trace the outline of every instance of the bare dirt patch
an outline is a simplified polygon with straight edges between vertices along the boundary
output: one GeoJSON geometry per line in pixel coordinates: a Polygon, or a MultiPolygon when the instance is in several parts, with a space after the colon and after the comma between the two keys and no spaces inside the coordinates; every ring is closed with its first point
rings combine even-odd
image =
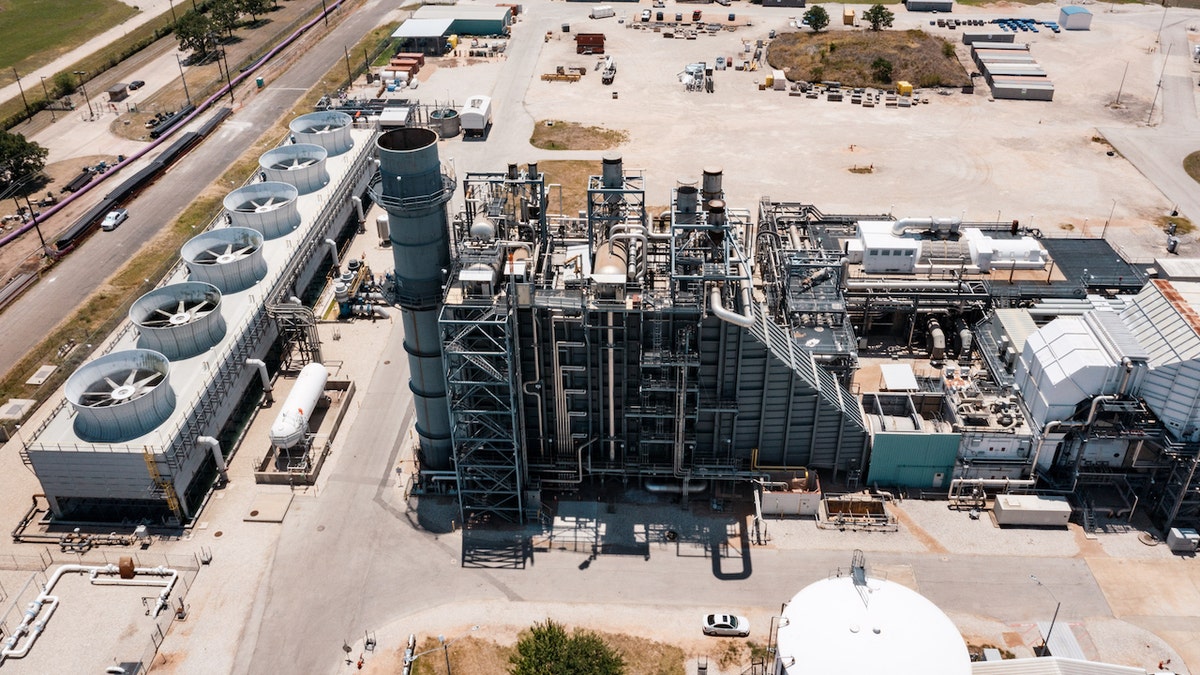
{"type": "Polygon", "coordinates": [[[626,132],[598,126],[585,126],[579,123],[554,120],[546,120],[536,124],[530,142],[535,147],[548,150],[604,150],[618,147],[628,140],[626,132]]]}
{"type": "Polygon", "coordinates": [[[593,175],[598,175],[601,171],[600,162],[585,160],[550,160],[540,162],[539,167],[544,174],[546,185],[561,185],[561,189],[557,187],[548,188],[547,197],[549,201],[548,212],[553,213],[572,214],[585,209],[587,204],[587,177],[593,175]]]}
{"type": "MultiPolygon", "coordinates": [[[[430,637],[417,644],[416,654],[426,653],[413,662],[412,675],[446,675],[446,655],[450,661],[451,672],[482,673],[503,673],[509,670],[509,657],[515,652],[515,645],[503,645],[494,641],[470,637],[455,641],[446,653],[442,653],[441,645],[436,638],[430,637]]],[[[606,643],[620,654],[625,661],[628,675],[676,675],[684,672],[685,653],[679,647],[631,635],[596,632],[606,643]]],[[[372,672],[399,672],[388,669],[396,665],[403,666],[402,649],[372,664],[372,672]]],[[[741,642],[731,643],[737,645],[737,656],[742,658],[741,642]]]]}
{"type": "Polygon", "coordinates": [[[790,81],[837,81],[845,86],[861,87],[886,85],[896,81],[907,81],[919,87],[949,86],[958,87],[970,83],[970,78],[957,57],[954,45],[943,38],[913,29],[904,31],[845,31],[814,33],[806,32],[792,32],[779,35],[770,45],[768,61],[772,68],[783,70],[790,81]],[[885,82],[877,78],[875,64],[879,58],[891,63],[891,80],[885,82]]]}

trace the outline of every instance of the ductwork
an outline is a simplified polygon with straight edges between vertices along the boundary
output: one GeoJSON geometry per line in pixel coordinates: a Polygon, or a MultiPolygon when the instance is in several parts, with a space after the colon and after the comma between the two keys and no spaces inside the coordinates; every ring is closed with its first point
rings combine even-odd
{"type": "Polygon", "coordinates": [[[909,230],[913,230],[922,232],[929,231],[937,231],[956,232],[961,225],[961,218],[931,218],[903,218],[894,222],[892,228],[892,234],[898,236],[909,230]]]}
{"type": "Polygon", "coordinates": [[[265,362],[259,359],[246,359],[245,364],[248,366],[252,366],[257,368],[268,404],[273,402],[272,390],[272,386],[267,368],[265,362]]]}
{"type": "Polygon", "coordinates": [[[195,443],[198,448],[209,448],[214,459],[218,471],[223,481],[228,482],[227,465],[218,440],[212,437],[207,436],[197,437],[195,443]]]}
{"type": "Polygon", "coordinates": [[[338,247],[336,241],[330,238],[326,238],[324,242],[329,248],[332,260],[332,266],[336,269],[340,267],[338,247]]]}

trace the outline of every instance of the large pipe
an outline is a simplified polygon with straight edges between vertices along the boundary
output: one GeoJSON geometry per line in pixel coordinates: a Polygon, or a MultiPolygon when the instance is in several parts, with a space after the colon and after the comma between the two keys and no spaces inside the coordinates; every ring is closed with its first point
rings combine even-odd
{"type": "Polygon", "coordinates": [[[358,222],[361,224],[365,222],[365,216],[361,198],[356,195],[351,196],[351,201],[354,205],[358,222]]]}
{"type": "Polygon", "coordinates": [[[1028,488],[1033,488],[1036,484],[1036,480],[1032,479],[1022,479],[1018,480],[1010,479],[981,479],[957,478],[952,480],[948,497],[952,501],[958,499],[960,495],[960,488],[966,486],[989,487],[998,488],[1002,487],[1006,489],[1015,487],[1028,488]]]}
{"type": "Polygon", "coordinates": [[[246,359],[244,363],[248,366],[253,366],[257,368],[268,404],[273,402],[272,386],[269,374],[265,362],[259,359],[246,359]]]}
{"type": "Polygon", "coordinates": [[[166,567],[148,568],[134,568],[135,573],[148,574],[171,575],[166,582],[149,582],[134,580],[109,581],[96,579],[99,574],[116,574],[120,569],[115,565],[89,566],[71,564],[60,566],[51,576],[41,593],[28,605],[24,613],[22,622],[15,627],[0,651],[0,664],[8,658],[23,658],[29,651],[59,605],[59,598],[51,593],[64,574],[88,572],[92,584],[117,583],[124,585],[156,585],[164,583],[166,587],[159,595],[154,612],[155,617],[167,604],[169,596],[178,577],[177,571],[166,567]],[[17,647],[22,637],[26,637],[24,643],[17,647]]]}
{"type": "Polygon", "coordinates": [[[722,301],[721,285],[717,284],[713,284],[710,296],[710,305],[712,313],[720,319],[727,322],[746,328],[753,326],[754,320],[750,312],[750,308],[748,304],[743,306],[743,310],[744,314],[738,314],[725,308],[722,301]]]}
{"type": "Polygon", "coordinates": [[[924,231],[931,229],[935,226],[946,226],[951,228],[955,228],[961,225],[961,218],[903,218],[893,222],[892,231],[892,235],[901,235],[906,231],[912,229],[917,229],[924,231]]]}
{"type": "Polygon", "coordinates": [[[1117,392],[1118,395],[1126,395],[1126,388],[1131,377],[1133,369],[1132,361],[1129,357],[1125,357],[1121,360],[1125,370],[1122,380],[1117,392]]]}
{"type": "Polygon", "coordinates": [[[382,134],[376,140],[380,161],[380,174],[371,187],[371,198],[387,211],[398,293],[397,297],[404,329],[404,346],[410,369],[409,386],[414,395],[415,423],[420,443],[422,470],[438,471],[452,470],[452,439],[438,318],[446,271],[450,269],[449,226],[445,205],[453,195],[454,182],[443,175],[438,154],[438,133],[425,128],[401,128],[382,134]]]}
{"type": "Polygon", "coordinates": [[[722,178],[723,172],[721,167],[717,166],[711,166],[703,168],[702,183],[702,196],[703,202],[707,204],[711,200],[723,198],[723,194],[722,178]]]}
{"type": "Polygon", "coordinates": [[[939,361],[943,358],[945,350],[945,335],[936,317],[931,316],[927,322],[927,328],[930,338],[930,361],[939,361]]]}
{"type": "MultiPolygon", "coordinates": [[[[645,483],[644,487],[648,492],[657,493],[684,494],[684,488],[682,484],[670,483],[645,483]]],[[[696,483],[688,483],[686,491],[688,495],[699,494],[707,489],[707,482],[698,482],[696,483]]]]}
{"type": "Polygon", "coordinates": [[[195,443],[198,448],[209,448],[214,459],[218,471],[223,481],[228,482],[227,465],[221,449],[219,441],[216,438],[208,436],[202,436],[197,438],[195,443]]]}
{"type": "Polygon", "coordinates": [[[336,269],[340,267],[339,260],[339,253],[337,243],[333,239],[327,238],[323,241],[329,247],[332,261],[332,266],[336,269]]]}

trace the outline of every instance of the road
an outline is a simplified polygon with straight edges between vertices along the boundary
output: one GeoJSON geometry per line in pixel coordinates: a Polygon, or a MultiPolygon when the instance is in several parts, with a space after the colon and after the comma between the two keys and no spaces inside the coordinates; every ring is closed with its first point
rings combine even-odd
{"type": "MultiPolygon", "coordinates": [[[[5,310],[6,321],[0,322],[0,372],[6,372],[45,337],[58,323],[94,291],[101,282],[119,269],[157,230],[171,222],[207,186],[228,168],[231,158],[250,145],[303,95],[342,56],[344,44],[354,44],[378,23],[379,13],[368,11],[379,3],[371,1],[349,16],[325,39],[314,45],[306,45],[308,53],[288,69],[272,77],[271,85],[247,98],[247,91],[252,85],[242,85],[234,114],[209,138],[128,205],[130,219],[115,232],[95,234],[80,249],[59,262],[46,277],[5,310]]],[[[173,52],[162,57],[162,68],[175,66],[173,52]]],[[[115,186],[120,176],[110,180],[115,186]]]]}
{"type": "Polygon", "coordinates": [[[1166,60],[1166,67],[1162,69],[1161,85],[1158,103],[1161,107],[1161,121],[1157,126],[1127,127],[1104,127],[1099,129],[1106,139],[1174,204],[1179,212],[1194,223],[1200,223],[1200,192],[1195,181],[1182,169],[1183,158],[1200,148],[1200,122],[1197,118],[1195,75],[1192,71],[1191,47],[1188,39],[1189,23],[1194,17],[1172,12],[1168,8],[1164,16],[1160,52],[1166,60]]]}

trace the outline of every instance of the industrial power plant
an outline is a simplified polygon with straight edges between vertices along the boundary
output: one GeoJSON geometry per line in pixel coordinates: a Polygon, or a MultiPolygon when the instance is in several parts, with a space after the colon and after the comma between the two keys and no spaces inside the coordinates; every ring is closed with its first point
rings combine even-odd
{"type": "Polygon", "coordinates": [[[399,307],[415,415],[418,495],[452,495],[466,525],[534,520],[547,496],[607,481],[681,500],[720,495],[753,499],[756,514],[810,515],[846,527],[887,527],[881,501],[894,492],[949,497],[953,506],[978,510],[994,494],[997,523],[1046,525],[1144,513],[1165,530],[1200,525],[1200,389],[1194,384],[1200,345],[1197,282],[1127,263],[1103,240],[1050,238],[1017,222],[970,222],[954,216],[898,217],[888,213],[826,214],[813,204],[762,199],[752,206],[728,203],[721,168],[707,167],[669,187],[669,209],[650,212],[644,175],[610,153],[586,185],[586,210],[554,214],[546,180],[535,162],[456,177],[438,155],[438,132],[414,126],[379,132],[341,112],[325,111],[295,119],[290,138],[261,157],[259,174],[224,199],[226,215],[183,247],[177,271],[132,305],[128,323],[66,384],[64,400],[23,449],[56,518],[113,521],[139,514],[182,522],[193,518],[225,463],[249,408],[272,391],[268,362],[302,374],[271,431],[272,450],[281,470],[312,476],[322,453],[307,425],[327,386],[310,298],[329,284],[343,318],[387,316],[384,300],[399,307]],[[338,237],[364,224],[364,203],[382,207],[379,235],[395,260],[384,288],[354,264],[338,270],[338,237]]]}

